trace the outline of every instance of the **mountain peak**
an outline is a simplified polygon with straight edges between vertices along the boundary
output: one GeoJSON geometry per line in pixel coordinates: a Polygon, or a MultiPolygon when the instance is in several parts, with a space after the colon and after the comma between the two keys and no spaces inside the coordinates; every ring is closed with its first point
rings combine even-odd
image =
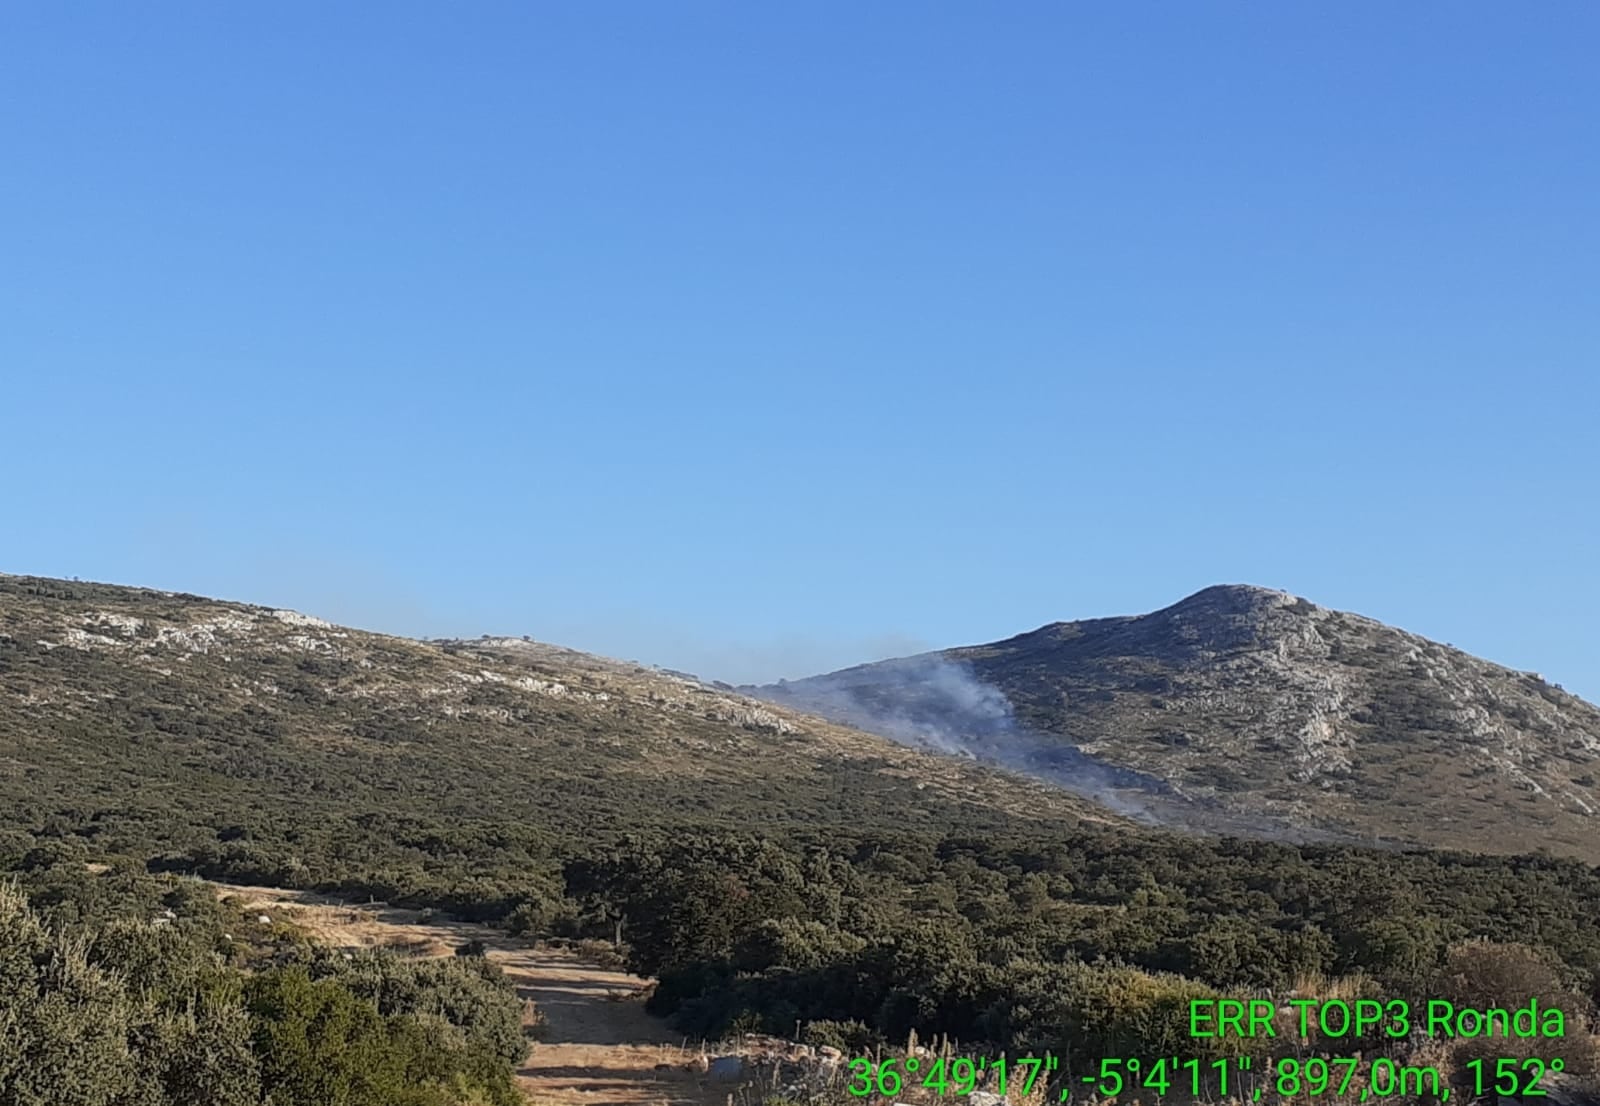
{"type": "MultiPolygon", "coordinates": [[[[1310,829],[1470,849],[1547,849],[1600,861],[1600,710],[1528,673],[1514,671],[1366,617],[1322,607],[1282,590],[1221,583],[1148,614],[1054,623],[1006,640],[935,653],[969,675],[976,692],[1000,694],[1027,741],[1054,741],[1063,752],[1168,783],[1180,796],[1237,813],[1310,829]]],[[[846,689],[854,701],[891,720],[931,701],[890,663],[851,669],[846,689]]],[[[834,676],[788,683],[784,701],[827,715],[834,676]]]]}
{"type": "Polygon", "coordinates": [[[1174,612],[1215,612],[1219,613],[1242,612],[1285,607],[1295,608],[1297,612],[1309,612],[1315,605],[1286,591],[1248,584],[1216,584],[1200,590],[1155,614],[1174,612]]]}

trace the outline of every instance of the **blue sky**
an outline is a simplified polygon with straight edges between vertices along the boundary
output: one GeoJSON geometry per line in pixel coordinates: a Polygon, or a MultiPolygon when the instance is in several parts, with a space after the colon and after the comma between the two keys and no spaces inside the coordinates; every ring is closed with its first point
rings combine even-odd
{"type": "Polygon", "coordinates": [[[1149,611],[1214,582],[1257,582],[1391,622],[1600,697],[1600,66],[1600,9],[1589,3],[1120,4],[118,4],[10,5],[0,17],[0,422],[0,569],[161,587],[290,606],[369,628],[419,635],[520,634],[737,681],[795,676],[898,652],[990,640],[1060,619],[1149,611]]]}

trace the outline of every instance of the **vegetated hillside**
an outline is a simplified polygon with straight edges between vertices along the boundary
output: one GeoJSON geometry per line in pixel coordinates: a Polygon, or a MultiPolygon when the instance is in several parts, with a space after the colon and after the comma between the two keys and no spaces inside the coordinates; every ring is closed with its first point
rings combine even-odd
{"type": "MultiPolygon", "coordinates": [[[[268,1081],[291,1103],[341,1024],[366,1024],[377,1069],[394,1072],[440,1044],[381,1009],[389,984],[405,968],[329,958],[262,971],[252,970],[245,1009],[220,994],[215,1033],[188,1030],[189,981],[166,982],[156,1007],[108,982],[111,1003],[143,1002],[136,1017],[106,1017],[73,973],[38,969],[71,950],[52,946],[28,912],[85,926],[135,913],[151,934],[184,924],[158,916],[144,869],[175,869],[284,886],[322,885],[499,921],[516,935],[616,942],[634,970],[658,979],[651,1008],[694,1037],[762,1030],[858,1050],[946,1032],[987,1054],[1052,1051],[1073,1087],[1106,1056],[1215,1056],[1218,1044],[1188,1037],[1188,1001],[1296,989],[1313,996],[1425,999],[1563,1009],[1571,1028],[1559,1046],[1570,1075],[1589,1080],[1600,1066],[1591,1000],[1600,994],[1600,872],[1575,860],[1193,838],[1075,816],[1082,800],[950,758],[938,759],[662,673],[510,640],[426,644],[339,629],[281,611],[129,589],[0,576],[0,869],[28,895],[9,908],[21,955],[12,1021],[41,1027],[19,1047],[0,1047],[0,1101],[34,1073],[34,1043],[65,1072],[110,1071],[120,1080],[191,1084],[194,1064],[230,1048],[209,1073],[241,1087],[235,1096],[170,1100],[254,1106],[268,1081]],[[111,1025],[102,1053],[65,1048],[81,1025],[111,1025]],[[108,873],[83,863],[94,852],[116,857],[108,873]]],[[[1546,1041],[1280,1041],[1305,1052],[1395,1047],[1403,1062],[1439,1063],[1459,1092],[1481,1045],[1501,1056],[1549,1055],[1546,1041]]],[[[455,1054],[489,1093],[502,1084],[508,1048],[455,1054]]],[[[946,689],[1008,737],[998,694],[953,681],[946,689]]],[[[412,1100],[383,1090],[352,1102],[438,1101],[440,1072],[421,1065],[412,1100]]],[[[371,1082],[373,1063],[334,1066],[339,1078],[371,1082]]],[[[159,962],[173,969],[198,959],[175,945],[159,962]]],[[[117,1088],[74,1101],[124,1102],[117,1088]]]]}
{"type": "Polygon", "coordinates": [[[1093,807],[1032,782],[920,754],[884,740],[646,668],[514,639],[423,642],[345,629],[287,611],[134,588],[0,575],[0,852],[26,850],[41,835],[76,849],[141,856],[171,852],[172,866],[287,885],[381,877],[380,897],[516,871],[526,875],[564,841],[593,841],[654,826],[896,826],[1006,828],[1025,822],[1066,827],[1093,807]]]}
{"type": "MultiPolygon", "coordinates": [[[[1174,794],[1152,797],[1152,809],[1170,823],[1183,821],[1182,803],[1214,804],[1269,826],[1314,827],[1337,834],[1499,852],[1540,848],[1600,861],[1600,710],[1531,673],[1517,672],[1367,618],[1323,608],[1283,592],[1244,586],[1215,586],[1150,615],[1055,623],[1004,641],[857,668],[753,691],[767,698],[892,733],[906,718],[927,729],[952,702],[944,661],[1004,694],[1008,725],[979,739],[977,747],[1024,738],[1078,751],[1110,771],[1137,773],[1174,794]]],[[[996,729],[983,716],[967,731],[996,729]]]]}

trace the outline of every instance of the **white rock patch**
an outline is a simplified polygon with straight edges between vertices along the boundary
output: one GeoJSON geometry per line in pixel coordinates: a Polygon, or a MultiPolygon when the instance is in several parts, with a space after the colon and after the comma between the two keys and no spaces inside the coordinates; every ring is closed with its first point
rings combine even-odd
{"type": "Polygon", "coordinates": [[[274,609],[269,612],[269,616],[287,624],[300,627],[311,627],[327,629],[333,629],[333,624],[321,619],[285,609],[274,609]]]}

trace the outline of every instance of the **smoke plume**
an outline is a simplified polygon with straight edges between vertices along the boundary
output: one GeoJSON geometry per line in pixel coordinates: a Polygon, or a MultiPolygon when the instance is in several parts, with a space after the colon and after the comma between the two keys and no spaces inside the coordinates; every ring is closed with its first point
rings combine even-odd
{"type": "Polygon", "coordinates": [[[1139,794],[1171,794],[1171,788],[1162,781],[1097,761],[1057,737],[1038,733],[1019,723],[1007,697],[997,688],[980,680],[968,665],[931,653],[757,689],[764,697],[909,745],[981,761],[1036,778],[1089,798],[1122,814],[1152,824],[1166,823],[1139,794]]]}

